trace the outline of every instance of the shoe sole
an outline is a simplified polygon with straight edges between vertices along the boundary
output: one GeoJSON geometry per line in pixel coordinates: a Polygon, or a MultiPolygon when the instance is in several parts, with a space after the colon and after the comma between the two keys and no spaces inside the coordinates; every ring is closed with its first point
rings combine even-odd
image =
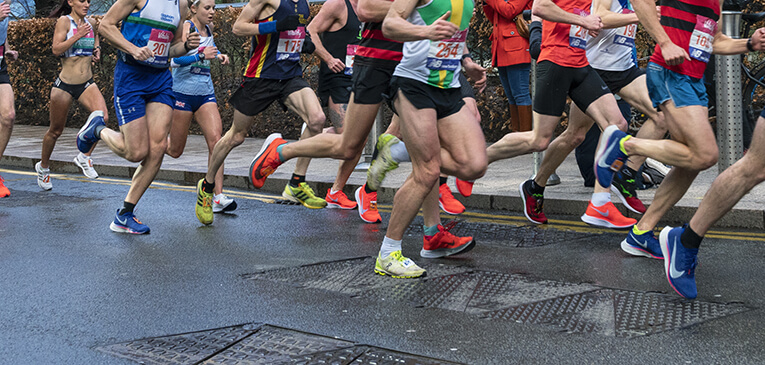
{"type": "Polygon", "coordinates": [[[326,208],[331,209],[351,210],[357,208],[357,204],[353,206],[349,207],[345,207],[340,204],[332,202],[327,201],[327,205],[326,208]]]}
{"type": "Polygon", "coordinates": [[[423,277],[427,276],[427,271],[423,271],[423,273],[419,275],[396,275],[383,270],[383,269],[378,268],[376,264],[375,267],[374,272],[377,274],[384,276],[389,276],[393,278],[402,279],[411,279],[423,277]]]}
{"type": "Polygon", "coordinates": [[[373,221],[368,220],[363,217],[361,209],[362,205],[358,202],[361,202],[361,198],[360,193],[361,189],[363,189],[363,186],[358,188],[357,189],[354,194],[357,202],[357,210],[361,220],[367,223],[373,224],[377,223],[381,223],[381,219],[380,219],[373,221]]]}
{"type": "MultiPolygon", "coordinates": [[[[92,122],[95,117],[99,116],[103,118],[103,113],[98,113],[94,112],[89,115],[89,116],[85,124],[81,128],[78,132],[76,136],[76,141],[80,141],[80,135],[86,131],[92,122]]],[[[79,152],[86,153],[90,151],[83,151],[79,149],[79,145],[77,145],[79,152]]],[[[92,143],[90,147],[88,150],[93,147],[92,143]]]]}
{"type": "MultiPolygon", "coordinates": [[[[598,165],[600,160],[604,154],[611,136],[618,128],[612,125],[606,128],[603,132],[599,141],[599,145],[596,152],[595,158],[595,162],[593,167],[597,183],[600,184],[600,179],[598,176],[598,165]]],[[[610,182],[606,186],[610,186],[610,182]]]]}
{"type": "Polygon", "coordinates": [[[475,238],[468,243],[462,246],[450,249],[425,250],[424,248],[421,250],[420,255],[423,258],[439,258],[461,254],[466,253],[470,251],[475,247],[476,243],[475,238]]]}
{"type": "Polygon", "coordinates": [[[466,188],[465,190],[467,191],[462,191],[464,190],[460,189],[460,186],[458,183],[457,188],[458,192],[464,197],[468,197],[472,195],[472,184],[470,188],[466,188]]]}
{"type": "Polygon", "coordinates": [[[259,186],[255,184],[254,174],[255,170],[255,165],[258,160],[264,153],[275,139],[282,138],[282,135],[278,133],[275,133],[268,136],[258,153],[256,154],[251,163],[249,173],[249,178],[250,182],[255,188],[260,189],[264,185],[265,181],[259,186]]]}
{"type": "Polygon", "coordinates": [[[519,189],[522,200],[523,206],[523,211],[526,218],[531,222],[537,224],[544,224],[548,222],[546,221],[536,221],[531,218],[528,214],[526,210],[526,201],[527,197],[524,191],[523,186],[526,181],[524,181],[519,185],[519,189]]]}
{"type": "Polygon", "coordinates": [[[312,209],[322,209],[326,207],[325,205],[321,206],[311,206],[301,201],[293,196],[286,193],[287,192],[282,192],[282,197],[290,201],[301,204],[302,205],[307,208],[312,209]]]}
{"type": "Polygon", "coordinates": [[[676,289],[671,280],[670,273],[670,269],[671,257],[669,251],[668,242],[668,236],[672,227],[666,226],[660,233],[659,238],[660,245],[664,259],[664,265],[666,278],[669,284],[675,292],[683,298],[687,298],[676,289]]]}
{"type": "Polygon", "coordinates": [[[464,212],[465,210],[464,208],[463,210],[458,212],[454,212],[447,210],[443,204],[439,200],[439,207],[446,213],[452,215],[458,215],[464,212]]]}
{"type": "Polygon", "coordinates": [[[611,184],[611,191],[615,193],[619,198],[623,205],[629,210],[635,213],[640,214],[644,214],[644,211],[642,212],[635,209],[630,205],[621,193],[619,189],[615,186],[611,184]]]}
{"type": "Polygon", "coordinates": [[[626,238],[621,243],[620,248],[625,252],[631,255],[635,256],[652,258],[657,259],[663,259],[663,257],[658,257],[653,255],[647,251],[641,248],[636,247],[628,243],[626,238]]]}
{"type": "Polygon", "coordinates": [[[83,175],[90,179],[96,179],[100,176],[97,174],[98,173],[94,171],[95,175],[96,176],[90,175],[89,176],[85,169],[80,162],[79,163],[76,156],[73,160],[73,161],[82,171],[83,175]]]}
{"type": "Polygon", "coordinates": [[[608,221],[602,219],[589,216],[585,214],[579,218],[584,222],[591,225],[603,228],[616,229],[626,229],[631,227],[637,222],[627,225],[623,226],[619,226],[612,223],[608,221]]]}
{"type": "Polygon", "coordinates": [[[666,177],[666,176],[672,168],[669,168],[665,165],[658,161],[650,158],[647,158],[644,162],[650,167],[658,172],[662,175],[666,177]]]}
{"type": "Polygon", "coordinates": [[[216,209],[215,204],[213,207],[213,213],[225,213],[233,211],[237,209],[237,203],[233,200],[229,205],[225,206],[226,207],[216,209]]]}
{"type": "Polygon", "coordinates": [[[133,231],[132,229],[118,225],[113,222],[112,222],[109,227],[111,231],[118,233],[123,233],[139,235],[144,234],[149,234],[150,230],[145,232],[141,232],[133,231]]]}

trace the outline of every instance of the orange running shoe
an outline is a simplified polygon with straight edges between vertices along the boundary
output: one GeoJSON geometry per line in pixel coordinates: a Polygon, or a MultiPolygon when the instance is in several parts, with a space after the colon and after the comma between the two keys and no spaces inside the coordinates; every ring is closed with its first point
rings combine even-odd
{"type": "Polygon", "coordinates": [[[274,172],[282,164],[277,151],[277,147],[283,144],[287,143],[278,132],[268,136],[260,150],[253,160],[250,166],[250,173],[249,175],[250,181],[255,188],[262,188],[267,177],[274,172]]]}
{"type": "Polygon", "coordinates": [[[461,195],[465,197],[469,197],[472,193],[472,192],[474,181],[468,181],[457,179],[456,180],[456,186],[458,191],[461,195]]]}
{"type": "Polygon", "coordinates": [[[377,192],[366,193],[364,188],[367,184],[364,184],[355,191],[355,197],[359,214],[362,220],[367,223],[381,223],[381,217],[377,208],[377,192]]]}
{"type": "Polygon", "coordinates": [[[449,232],[458,222],[452,221],[445,226],[438,225],[439,233],[433,236],[429,239],[427,237],[423,237],[424,244],[420,254],[422,258],[437,258],[454,255],[470,251],[475,245],[475,241],[472,236],[464,237],[459,237],[449,232]]]}
{"type": "Polygon", "coordinates": [[[0,198],[7,197],[11,196],[10,195],[10,192],[8,188],[4,185],[4,180],[1,175],[0,178],[0,198]]]}
{"type": "Polygon", "coordinates": [[[334,194],[331,194],[331,187],[327,192],[325,199],[327,203],[327,208],[336,208],[349,210],[357,207],[357,203],[349,199],[343,191],[339,191],[334,194]]]}
{"type": "Polygon", "coordinates": [[[465,209],[464,205],[455,198],[452,193],[448,185],[445,183],[439,186],[439,205],[442,210],[449,214],[456,215],[463,213],[465,209]]]}
{"type": "Polygon", "coordinates": [[[592,225],[605,228],[624,229],[628,228],[637,223],[637,220],[623,216],[621,212],[617,209],[613,203],[609,202],[600,207],[595,207],[590,200],[585,214],[580,219],[585,222],[592,225]]]}

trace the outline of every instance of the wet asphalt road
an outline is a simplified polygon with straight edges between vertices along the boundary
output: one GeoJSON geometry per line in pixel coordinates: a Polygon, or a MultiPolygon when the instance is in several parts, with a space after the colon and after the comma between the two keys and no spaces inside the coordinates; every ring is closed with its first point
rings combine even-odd
{"type": "MultiPolygon", "coordinates": [[[[431,280],[438,280],[438,270],[483,275],[503,275],[529,283],[532,292],[543,287],[590,288],[581,292],[618,292],[659,299],[685,311],[698,307],[708,316],[690,324],[677,320],[675,326],[649,335],[619,336],[620,324],[604,324],[610,310],[640,317],[646,308],[617,307],[617,299],[582,314],[596,325],[590,330],[566,330],[561,326],[530,321],[487,319],[488,310],[504,308],[518,298],[496,296],[482,302],[481,306],[460,306],[458,295],[431,302],[398,300],[387,291],[355,292],[313,287],[304,281],[253,279],[246,274],[290,270],[302,266],[375,256],[386,226],[362,224],[354,211],[309,210],[299,206],[267,203],[271,199],[254,191],[235,192],[239,206],[235,215],[217,216],[212,227],[200,226],[193,213],[195,194],[191,188],[168,184],[147,191],[135,214],[153,230],[149,236],[113,234],[108,227],[127,190],[126,180],[105,178],[90,182],[73,175],[53,178],[54,190],[42,193],[29,173],[1,172],[13,195],[0,201],[0,359],[7,364],[134,364],[99,350],[110,345],[145,338],[199,331],[256,322],[442,360],[473,364],[518,363],[765,363],[765,280],[765,249],[763,232],[720,232],[725,238],[705,239],[697,272],[700,294],[696,302],[678,300],[664,278],[662,261],[629,257],[617,248],[625,234],[575,228],[577,223],[553,223],[549,229],[528,226],[520,217],[495,216],[498,212],[480,212],[482,219],[464,223],[464,229],[501,230],[508,222],[526,237],[521,248],[517,237],[487,239],[465,256],[449,260],[425,260],[418,257],[421,239],[415,228],[404,242],[404,254],[431,268],[431,280]]],[[[539,301],[536,293],[523,303],[539,301]]],[[[369,264],[367,274],[377,281],[369,264]]],[[[576,222],[575,217],[555,217],[576,222]]]]}

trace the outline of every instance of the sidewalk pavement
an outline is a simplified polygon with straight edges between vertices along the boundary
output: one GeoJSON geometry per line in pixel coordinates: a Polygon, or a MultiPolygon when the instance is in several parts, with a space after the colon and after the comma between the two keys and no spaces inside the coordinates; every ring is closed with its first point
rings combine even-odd
{"type": "MultiPolygon", "coordinates": [[[[532,154],[497,162],[489,166],[486,176],[475,182],[472,197],[461,197],[454,186],[454,178],[450,178],[449,183],[455,195],[468,209],[503,210],[522,213],[522,206],[518,186],[532,175],[533,163],[532,154]]],[[[559,185],[548,187],[545,192],[545,213],[551,218],[562,214],[580,216],[585,210],[593,188],[584,187],[573,153],[557,171],[563,182],[559,185]]],[[[157,179],[193,185],[204,176],[207,166],[207,148],[202,136],[190,135],[183,155],[176,160],[166,155],[157,179]]],[[[41,126],[16,125],[0,165],[34,171],[34,165],[40,158],[42,138],[48,127],[41,126]]],[[[765,198],[765,184],[756,187],[737,204],[731,212],[718,222],[718,227],[765,229],[765,216],[763,209],[765,198]]],[[[249,166],[253,157],[259,151],[264,139],[248,138],[243,144],[233,150],[226,160],[224,188],[252,189],[247,178],[249,166]]],[[[684,197],[669,212],[659,224],[675,224],[687,222],[692,216],[718,172],[716,166],[701,173],[684,197]]],[[[72,161],[78,152],[75,143],[76,129],[66,128],[59,140],[52,156],[51,171],[55,173],[80,173],[79,168],[72,161]]],[[[138,164],[129,162],[117,156],[104,146],[97,146],[92,156],[96,170],[101,176],[131,177],[138,164]]],[[[340,162],[330,159],[314,159],[309,167],[307,180],[319,196],[324,196],[334,180],[340,162]]],[[[410,173],[410,164],[403,164],[400,168],[388,174],[378,194],[378,203],[390,204],[397,189],[410,173]]],[[[280,167],[266,182],[261,191],[280,194],[289,180],[295,165],[295,159],[280,167]]],[[[356,188],[365,182],[366,172],[358,170],[352,174],[344,191],[351,199],[356,188]]],[[[651,203],[656,189],[638,191],[638,195],[647,206],[651,203]]],[[[639,216],[626,210],[614,195],[616,205],[625,215],[638,218],[639,216]]],[[[13,191],[13,184],[8,187],[13,191]]],[[[55,176],[53,182],[55,190],[55,176]]]]}

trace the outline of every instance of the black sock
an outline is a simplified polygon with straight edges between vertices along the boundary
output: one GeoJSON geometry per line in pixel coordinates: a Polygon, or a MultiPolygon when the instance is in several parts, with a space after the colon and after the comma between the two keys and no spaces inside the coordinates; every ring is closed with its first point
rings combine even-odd
{"type": "Polygon", "coordinates": [[[532,178],[531,182],[528,187],[531,193],[534,194],[543,194],[546,187],[538,185],[532,178]]]}
{"type": "Polygon", "coordinates": [[[298,187],[300,183],[306,182],[305,181],[305,176],[301,175],[298,175],[293,173],[293,174],[289,183],[292,187],[298,187]]]}
{"type": "Polygon", "coordinates": [[[449,177],[439,177],[439,185],[442,185],[447,183],[447,178],[449,177]]]}
{"type": "Polygon", "coordinates": [[[95,136],[99,139],[101,138],[100,135],[102,130],[106,128],[105,126],[101,125],[100,125],[96,127],[94,131],[95,136]]]}
{"type": "Polygon", "coordinates": [[[700,236],[690,228],[690,226],[686,224],[684,228],[685,228],[683,232],[680,237],[680,241],[685,248],[692,249],[699,249],[703,237],[700,236]]]}
{"type": "Polygon", "coordinates": [[[206,193],[213,193],[215,185],[214,181],[213,183],[211,183],[207,182],[206,178],[204,178],[202,184],[202,190],[206,193]]]}
{"type": "Polygon", "coordinates": [[[369,186],[368,184],[364,184],[364,192],[367,194],[369,194],[373,192],[376,192],[376,190],[372,190],[369,186]]]}
{"type": "Polygon", "coordinates": [[[134,212],[135,204],[131,203],[125,201],[124,203],[123,201],[123,206],[119,212],[119,213],[117,214],[122,215],[129,212],[130,213],[134,212]]]}

